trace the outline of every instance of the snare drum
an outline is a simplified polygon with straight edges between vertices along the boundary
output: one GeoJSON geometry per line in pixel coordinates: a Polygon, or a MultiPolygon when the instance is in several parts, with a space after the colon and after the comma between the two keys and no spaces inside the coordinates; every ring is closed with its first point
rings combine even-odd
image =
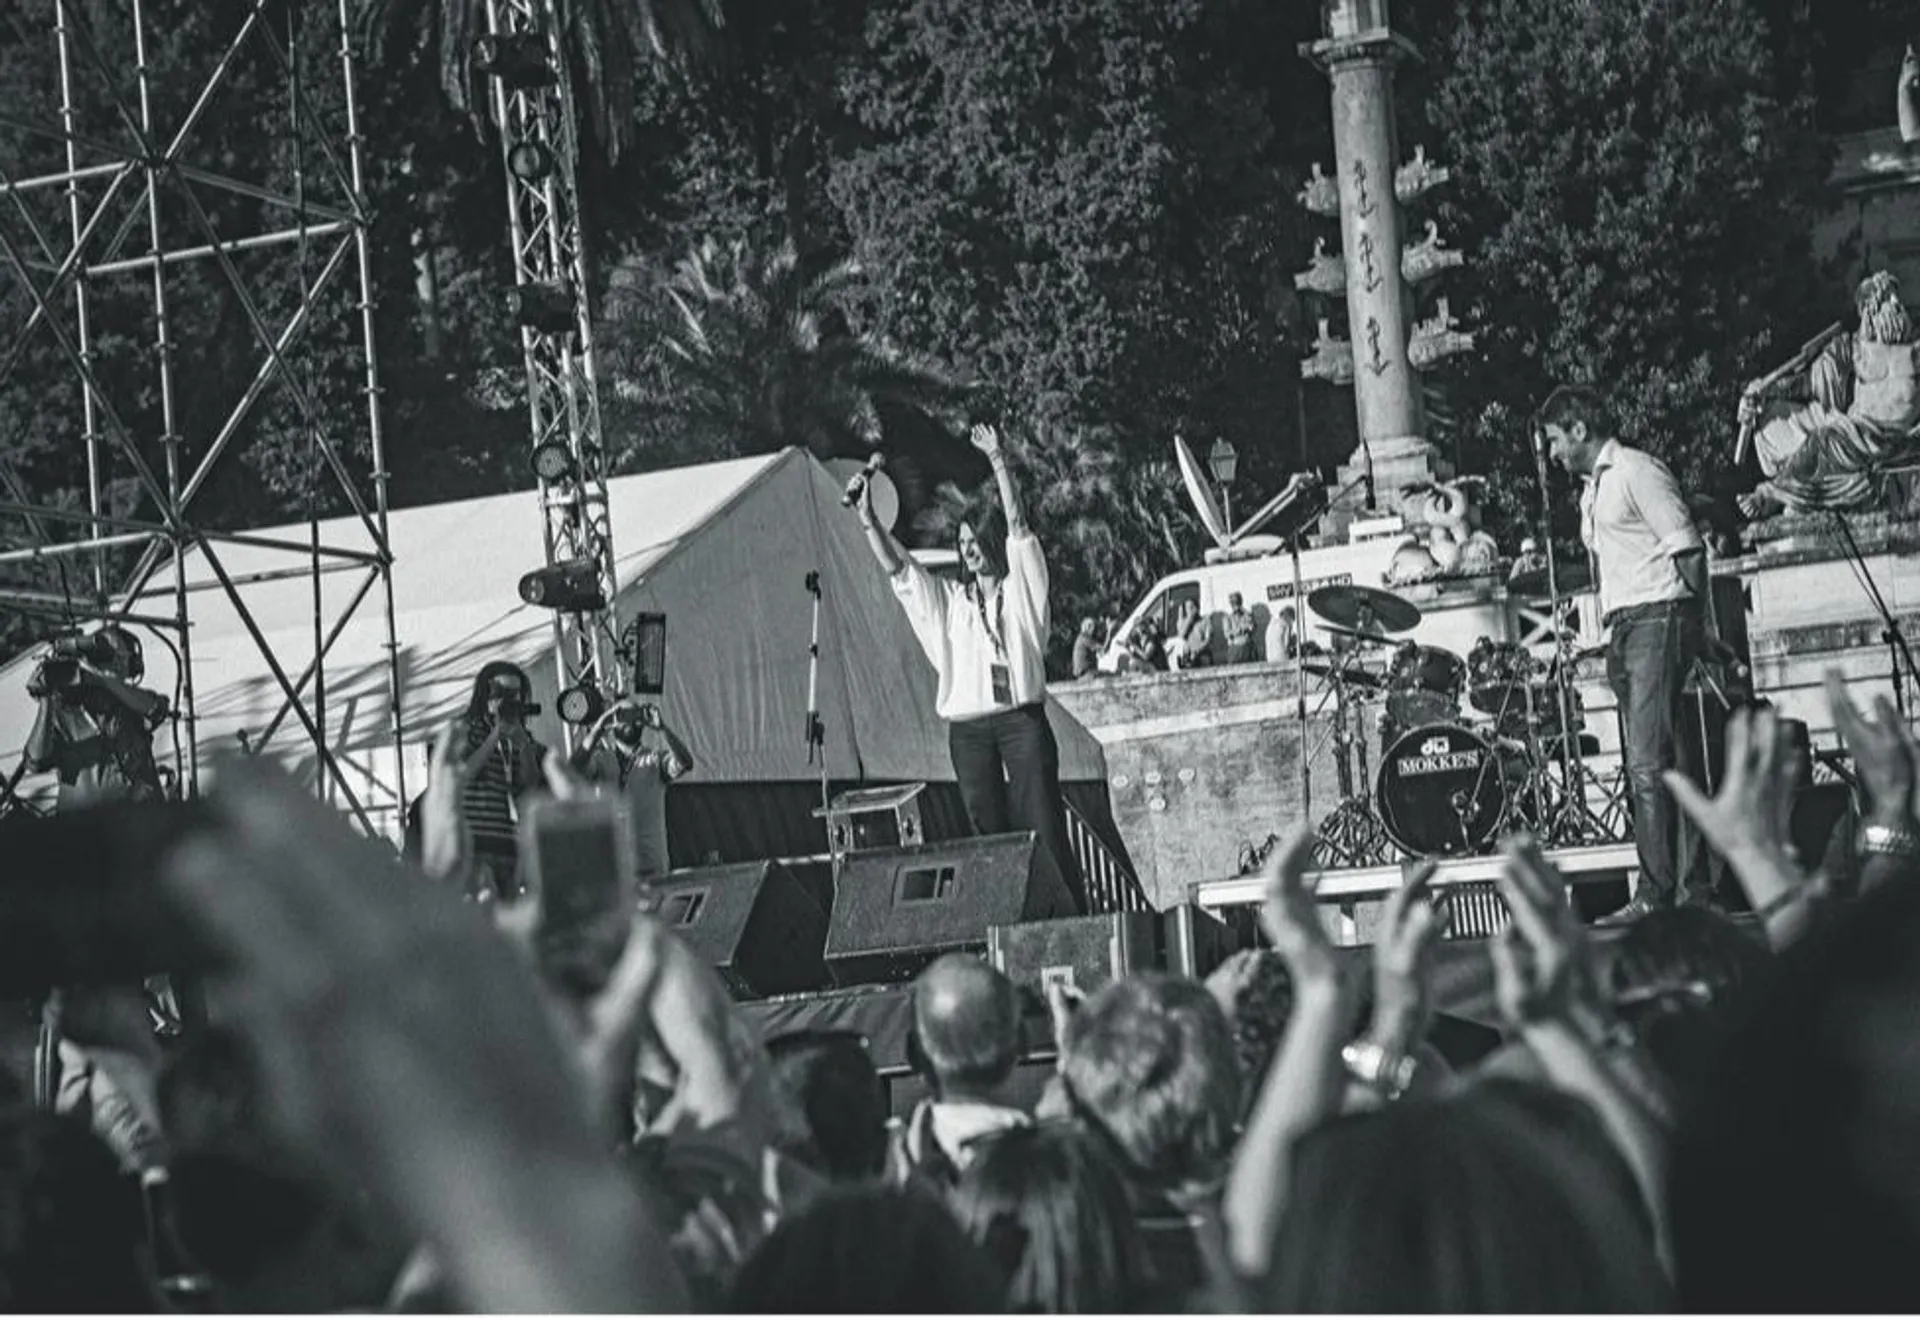
{"type": "Polygon", "coordinates": [[[1385,748],[1376,784],[1376,803],[1388,838],[1414,857],[1469,854],[1484,849],[1497,832],[1508,810],[1510,777],[1504,760],[1487,739],[1463,725],[1442,723],[1420,727],[1403,734],[1385,748]]]}
{"type": "Polygon", "coordinates": [[[1388,671],[1382,726],[1383,741],[1392,741],[1403,730],[1455,720],[1459,711],[1459,698],[1467,666],[1455,653],[1438,647],[1406,643],[1399,648],[1388,671]]]}

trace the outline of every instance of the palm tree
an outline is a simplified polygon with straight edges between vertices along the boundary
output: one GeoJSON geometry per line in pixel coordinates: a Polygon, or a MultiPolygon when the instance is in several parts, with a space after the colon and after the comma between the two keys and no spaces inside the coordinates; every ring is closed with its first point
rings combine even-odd
{"type": "MultiPolygon", "coordinates": [[[[637,79],[646,61],[700,57],[710,52],[723,22],[722,0],[556,0],[562,24],[561,44],[570,68],[576,72],[576,102],[587,105],[596,138],[612,161],[617,159],[630,134],[637,79]]],[[[461,111],[473,112],[471,58],[474,41],[486,31],[485,0],[359,0],[362,29],[371,50],[380,50],[397,29],[416,35],[423,26],[438,33],[442,85],[451,103],[461,111]]]]}
{"type": "Polygon", "coordinates": [[[790,445],[803,446],[821,459],[863,458],[885,442],[891,472],[907,507],[918,504],[926,475],[949,465],[941,460],[969,451],[953,439],[964,391],[948,374],[857,328],[870,289],[859,264],[845,260],[809,275],[790,239],[763,253],[743,241],[725,244],[707,240],[682,260],[667,279],[651,281],[632,264],[615,274],[602,341],[616,395],[652,397],[652,420],[690,458],[773,452],[790,445]]]}

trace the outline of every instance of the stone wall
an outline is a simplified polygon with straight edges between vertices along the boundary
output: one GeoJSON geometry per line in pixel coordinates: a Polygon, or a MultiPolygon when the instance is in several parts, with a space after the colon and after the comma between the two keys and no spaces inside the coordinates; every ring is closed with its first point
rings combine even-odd
{"type": "MultiPolygon", "coordinates": [[[[1332,744],[1331,697],[1318,677],[1307,679],[1305,734],[1298,718],[1298,676],[1292,663],[1247,665],[1163,674],[1104,677],[1053,687],[1054,696],[1104,745],[1113,811],[1148,896],[1160,908],[1184,900],[1190,883],[1233,877],[1242,845],[1256,845],[1308,815],[1321,821],[1340,801],[1332,744]],[[1311,802],[1305,798],[1299,770],[1303,741],[1310,758],[1311,802]]],[[[1828,668],[1840,669],[1860,705],[1894,691],[1894,661],[1863,574],[1869,575],[1911,641],[1920,648],[1920,521],[1864,517],[1852,521],[1865,564],[1859,571],[1836,551],[1829,519],[1770,529],[1785,534],[1750,555],[1718,564],[1714,571],[1742,576],[1750,599],[1748,623],[1756,687],[1786,715],[1807,721],[1817,749],[1838,746],[1822,685],[1828,668]]],[[[1618,718],[1601,657],[1594,656],[1575,669],[1588,727],[1602,747],[1594,766],[1607,775],[1618,764],[1618,718]]],[[[1378,771],[1380,742],[1369,718],[1366,739],[1369,776],[1378,771]]]]}

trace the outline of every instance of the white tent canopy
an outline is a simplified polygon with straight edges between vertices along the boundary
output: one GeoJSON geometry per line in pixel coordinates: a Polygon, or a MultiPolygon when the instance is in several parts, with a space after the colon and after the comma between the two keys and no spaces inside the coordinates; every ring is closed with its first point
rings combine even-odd
{"type": "MultiPolygon", "coordinates": [[[[620,581],[619,619],[652,610],[667,616],[665,717],[694,747],[703,781],[737,783],[818,780],[805,740],[813,599],[804,582],[817,569],[822,585],[818,695],[829,778],[836,780],[951,780],[945,728],[932,712],[934,677],[856,523],[839,505],[839,483],[804,450],[618,478],[610,484],[610,516],[620,581]]],[[[468,699],[473,676],[488,659],[511,659],[532,674],[543,709],[535,735],[557,746],[553,615],[518,600],[517,579],[543,561],[537,494],[524,492],[394,512],[389,521],[408,793],[418,792],[426,745],[468,699]]],[[[286,704],[283,691],[208,563],[195,551],[186,560],[200,754],[259,740],[286,704]]],[[[352,614],[327,655],[325,722],[351,791],[376,815],[392,811],[396,784],[384,625],[375,588],[352,614]]],[[[312,581],[300,557],[284,550],[222,544],[216,552],[290,680],[298,681],[314,654],[312,581]]],[[[0,671],[0,771],[12,771],[37,709],[25,688],[39,647],[0,671]]],[[[1056,704],[1051,706],[1066,781],[1103,780],[1105,764],[1098,743],[1056,704]]],[[[322,620],[329,629],[368,572],[345,561],[325,565],[322,620]]],[[[314,751],[296,717],[285,714],[264,750],[311,773],[314,751]]],[[[146,687],[171,695],[177,668],[167,650],[148,638],[146,687]]],[[[343,518],[320,524],[323,544],[354,544],[358,522],[343,518]]],[[[164,572],[138,611],[171,613],[171,572],[164,572]]],[[[304,543],[310,529],[302,523],[258,535],[304,543]]]]}

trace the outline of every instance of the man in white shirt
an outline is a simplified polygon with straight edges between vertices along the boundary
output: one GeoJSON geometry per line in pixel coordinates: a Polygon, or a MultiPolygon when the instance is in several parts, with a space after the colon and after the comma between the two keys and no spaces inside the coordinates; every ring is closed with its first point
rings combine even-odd
{"type": "Polygon", "coordinates": [[[1619,703],[1641,881],[1633,901],[1607,920],[1627,922],[1655,909],[1708,900],[1706,871],[1661,775],[1676,766],[1685,685],[1694,662],[1709,646],[1709,584],[1704,545],[1671,471],[1658,458],[1620,443],[1606,402],[1590,387],[1568,386],[1555,390],[1535,419],[1553,460],[1585,482],[1582,498],[1582,538],[1596,560],[1600,610],[1608,632],[1608,676],[1619,703]]]}
{"type": "Polygon", "coordinates": [[[1053,858],[1059,874],[1082,911],[1087,907],[1084,886],[1066,832],[1064,803],[1059,784],[1059,750],[1047,717],[1044,657],[1050,627],[1049,576],[1043,552],[1025,520],[997,431],[976,423],[969,438],[992,465],[1006,521],[1004,556],[996,551],[991,527],[962,522],[955,537],[963,581],[944,581],[922,568],[874,518],[870,492],[863,475],[850,481],[849,493],[872,547],[937,675],[936,712],[948,722],[950,751],[959,791],[973,830],[982,836],[1031,829],[1053,858]]]}

